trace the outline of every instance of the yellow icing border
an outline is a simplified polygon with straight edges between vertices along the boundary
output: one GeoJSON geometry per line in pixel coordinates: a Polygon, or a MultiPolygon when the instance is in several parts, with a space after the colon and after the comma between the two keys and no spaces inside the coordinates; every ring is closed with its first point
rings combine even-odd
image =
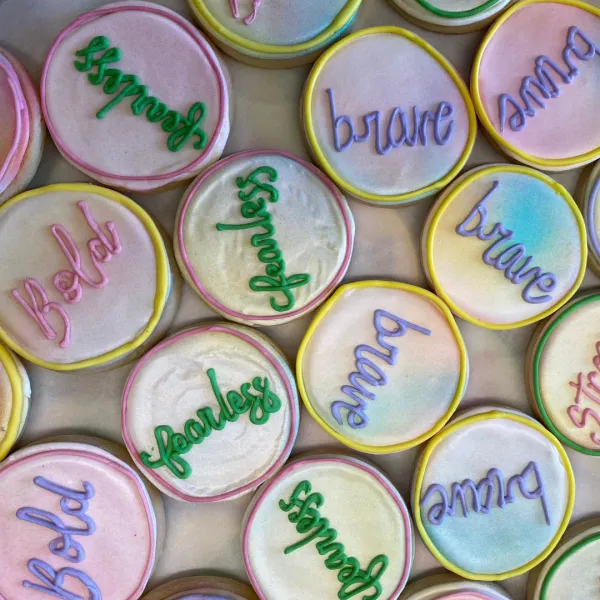
{"type": "Polygon", "coordinates": [[[548,176],[529,167],[514,165],[497,165],[491,167],[477,168],[467,173],[463,179],[449,189],[441,204],[433,206],[435,213],[431,220],[427,234],[426,253],[427,269],[435,291],[448,305],[454,314],[464,320],[484,328],[495,330],[509,330],[532,324],[547,317],[555,312],[569,301],[579,288],[583,280],[586,268],[588,251],[587,244],[587,236],[584,219],[575,201],[564,187],[548,176]],[[468,186],[479,178],[488,174],[505,172],[520,173],[534,177],[548,185],[565,200],[575,216],[579,233],[581,250],[580,267],[578,275],[572,287],[561,300],[541,313],[520,321],[509,323],[493,323],[471,316],[453,301],[440,284],[435,268],[433,256],[434,242],[437,227],[447,206],[468,186]]]}
{"type": "Polygon", "coordinates": [[[352,449],[373,454],[383,454],[396,452],[411,448],[424,442],[438,432],[448,421],[454,413],[464,395],[468,374],[468,360],[467,351],[461,334],[449,309],[437,296],[422,288],[408,284],[393,281],[367,280],[342,285],[336,291],[322,306],[318,311],[304,336],[298,351],[296,362],[296,376],[299,390],[303,401],[309,413],[318,424],[328,433],[336,439],[352,449]],[[373,446],[356,442],[347,438],[327,423],[318,413],[312,404],[304,384],[302,364],[306,350],[312,336],[324,318],[336,303],[339,298],[352,289],[375,288],[397,289],[415,294],[432,302],[445,316],[459,348],[460,356],[460,372],[457,384],[457,391],[446,413],[430,430],[413,439],[400,443],[383,446],[373,446]]]}
{"type": "Polygon", "coordinates": [[[2,345],[0,345],[0,362],[7,374],[10,383],[12,394],[12,405],[7,427],[4,436],[0,441],[0,462],[7,456],[18,437],[23,413],[24,401],[23,380],[15,359],[7,349],[2,345]]]}
{"type": "Polygon", "coordinates": [[[22,201],[44,194],[65,191],[70,192],[95,194],[109,199],[121,205],[134,214],[144,226],[151,238],[155,250],[157,265],[157,292],[154,303],[154,312],[144,331],[135,339],[115,349],[96,357],[72,363],[55,363],[44,360],[32,354],[10,337],[4,329],[0,326],[0,339],[18,354],[33,363],[48,369],[59,371],[68,371],[103,365],[116,360],[136,349],[148,339],[156,327],[162,315],[168,297],[170,282],[170,271],[168,257],[165,244],[159,231],[149,214],[131,199],[113,190],[90,184],[73,184],[55,184],[39,188],[22,193],[14,197],[0,207],[0,220],[5,211],[22,201]]]}
{"type": "Polygon", "coordinates": [[[498,30],[515,12],[533,4],[544,3],[561,4],[585,10],[600,18],[600,9],[585,2],[577,0],[522,0],[502,14],[486,34],[476,55],[471,74],[471,89],[474,103],[477,114],[486,131],[502,149],[511,153],[518,160],[540,168],[561,168],[576,167],[597,159],[600,155],[600,147],[593,151],[569,158],[553,159],[544,159],[521,151],[515,146],[506,141],[504,137],[494,128],[484,108],[480,93],[479,74],[484,54],[490,41],[498,30]]]}
{"type": "Polygon", "coordinates": [[[402,28],[391,26],[381,26],[364,29],[348,36],[331,47],[318,59],[308,77],[303,97],[304,105],[302,109],[306,134],[312,151],[323,169],[336,184],[356,197],[374,202],[387,203],[397,203],[413,201],[437,191],[449,184],[461,171],[469,157],[475,142],[477,130],[477,119],[469,91],[467,87],[449,61],[432,46],[415,34],[402,28]],[[318,142],[312,118],[312,101],[315,87],[318,79],[328,60],[339,50],[352,43],[357,39],[372,34],[393,34],[406,38],[428,53],[443,67],[458,89],[464,101],[469,121],[469,134],[463,153],[451,171],[441,179],[423,188],[409,192],[392,196],[375,194],[364,191],[342,179],[328,162],[318,142]]]}
{"type": "MultiPolygon", "coordinates": [[[[231,31],[216,19],[205,5],[203,0],[187,0],[196,17],[202,24],[206,23],[209,28],[222,37],[229,43],[244,49],[263,54],[273,54],[275,59],[279,55],[294,54],[306,52],[316,49],[324,44],[347,26],[355,15],[360,7],[362,0],[347,0],[346,4],[330,25],[319,34],[310,40],[298,44],[288,45],[275,45],[256,42],[231,31]]],[[[300,3],[301,0],[294,0],[300,3]]]]}
{"type": "Polygon", "coordinates": [[[549,433],[545,428],[532,418],[526,416],[494,409],[493,411],[466,417],[450,425],[428,443],[421,456],[416,470],[412,498],[413,515],[420,534],[426,546],[438,561],[447,569],[467,579],[483,581],[500,581],[526,573],[543,561],[549,556],[559,542],[567,527],[572,514],[575,498],[575,480],[573,470],[565,450],[554,436],[549,433]],[[463,427],[492,419],[508,419],[530,427],[534,429],[545,437],[554,447],[561,458],[566,471],[569,488],[565,514],[560,526],[546,549],[539,555],[523,566],[503,573],[489,575],[469,572],[458,567],[440,553],[429,537],[422,522],[420,502],[422,485],[428,461],[438,445],[447,437],[463,427]]]}

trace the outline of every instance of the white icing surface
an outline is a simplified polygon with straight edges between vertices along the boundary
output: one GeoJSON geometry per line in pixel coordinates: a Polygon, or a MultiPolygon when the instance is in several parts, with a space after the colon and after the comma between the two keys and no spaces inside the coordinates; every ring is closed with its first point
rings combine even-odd
{"type": "Polygon", "coordinates": [[[6,430],[13,408],[13,389],[6,370],[3,363],[0,361],[0,442],[4,439],[6,430]]]}
{"type": "MultiPolygon", "coordinates": [[[[416,0],[392,0],[396,5],[410,15],[420,20],[437,25],[442,25],[448,27],[458,27],[471,25],[496,15],[510,4],[512,0],[499,0],[496,4],[481,12],[475,15],[464,17],[446,17],[438,15],[424,7],[416,0]]],[[[428,0],[429,4],[438,9],[451,12],[460,12],[475,9],[485,4],[488,0],[428,0]]]]}

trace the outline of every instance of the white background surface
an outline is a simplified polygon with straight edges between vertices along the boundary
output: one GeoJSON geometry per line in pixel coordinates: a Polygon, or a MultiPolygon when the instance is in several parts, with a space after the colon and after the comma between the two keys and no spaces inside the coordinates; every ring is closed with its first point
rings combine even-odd
{"type": "MultiPolygon", "coordinates": [[[[120,416],[121,394],[130,366],[102,374],[60,374],[27,365],[33,382],[32,411],[20,445],[50,434],[73,432],[93,434],[120,442],[120,416]]],[[[308,158],[298,114],[299,97],[310,67],[270,71],[249,67],[226,58],[233,79],[235,116],[225,155],[242,150],[275,148],[308,158]]],[[[250,495],[231,502],[201,506],[165,499],[168,527],[164,552],[151,581],[152,587],[176,575],[219,573],[246,580],[240,546],[240,526],[250,495]]],[[[425,278],[420,264],[419,236],[431,199],[410,207],[395,209],[376,208],[349,201],[357,224],[355,252],[346,280],[388,278],[425,286],[425,278]]],[[[525,390],[524,357],[533,327],[507,332],[491,332],[459,321],[470,357],[471,376],[462,408],[490,400],[530,412],[525,390]]],[[[0,43],[21,60],[38,83],[44,57],[56,35],[79,14],[106,3],[102,0],[0,0],[0,43]]],[[[383,0],[364,0],[353,30],[376,25],[400,25],[418,33],[437,48],[456,66],[465,79],[469,76],[472,59],[482,37],[482,32],[453,36],[427,32],[407,23],[383,0]]],[[[600,487],[600,458],[588,457],[567,449],[575,471],[577,488],[574,522],[599,510],[596,498],[600,487]]],[[[85,176],[66,164],[48,138],[41,167],[31,186],[87,180],[85,176]]],[[[386,470],[407,501],[417,449],[373,459],[386,470]]],[[[133,196],[171,232],[178,203],[184,187],[147,197],[133,196]]],[[[267,330],[292,361],[311,316],[267,330]]],[[[299,437],[294,453],[308,448],[339,447],[303,410],[299,437]]],[[[215,316],[187,286],[173,330],[215,316]]],[[[480,133],[468,167],[503,160],[480,133]]],[[[419,540],[411,579],[440,567],[419,540]]],[[[525,575],[501,584],[518,600],[525,600],[525,575]]],[[[580,170],[555,175],[558,180],[574,193],[580,170]]],[[[191,14],[184,0],[159,1],[191,19],[191,14]]],[[[598,279],[588,273],[583,287],[599,286],[598,279]]],[[[591,2],[600,7],[600,0],[591,2]]]]}

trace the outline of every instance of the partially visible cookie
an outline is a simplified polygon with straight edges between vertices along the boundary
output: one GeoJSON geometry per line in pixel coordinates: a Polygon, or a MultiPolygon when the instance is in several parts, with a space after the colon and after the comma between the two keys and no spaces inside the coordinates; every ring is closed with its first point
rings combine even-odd
{"type": "Polygon", "coordinates": [[[249,585],[234,580],[221,577],[200,576],[173,580],[158,587],[147,593],[142,600],[258,600],[257,596],[249,585]]]}

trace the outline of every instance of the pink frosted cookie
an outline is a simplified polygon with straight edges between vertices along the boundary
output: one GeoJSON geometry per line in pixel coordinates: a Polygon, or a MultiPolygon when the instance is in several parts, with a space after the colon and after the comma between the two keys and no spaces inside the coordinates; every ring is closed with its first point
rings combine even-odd
{"type": "Polygon", "coordinates": [[[276,325],[302,316],[323,302],[341,280],[349,267],[354,242],[354,221],[345,199],[333,183],[318,169],[296,157],[280,151],[252,151],[234,155],[223,160],[202,174],[187,191],[180,206],[176,227],[175,254],[184,277],[210,307],[233,321],[258,325],[276,325]]]}
{"type": "Polygon", "coordinates": [[[402,497],[383,473],[368,463],[358,458],[342,454],[316,454],[291,460],[281,472],[259,490],[248,507],[243,528],[243,549],[245,565],[252,584],[261,600],[311,600],[363,598],[373,600],[395,600],[405,586],[413,560],[414,542],[410,517],[402,497]]]}
{"type": "Polygon", "coordinates": [[[583,165],[600,158],[600,123],[597,110],[600,85],[600,8],[575,0],[526,0],[517,3],[497,20],[484,39],[476,57],[472,73],[472,93],[478,116],[491,139],[510,157],[528,165],[545,170],[565,170],[583,165]]]}
{"type": "Polygon", "coordinates": [[[138,474],[125,463],[108,452],[90,444],[55,442],[27,447],[11,455],[0,467],[0,539],[10,542],[10,552],[6,546],[0,554],[0,598],[30,600],[53,596],[66,600],[135,600],[141,596],[162,547],[161,527],[165,518],[159,496],[151,498],[138,474]]]}
{"type": "Polygon", "coordinates": [[[41,159],[45,130],[37,92],[26,70],[12,55],[0,47],[0,204],[21,191],[28,185],[35,173],[41,159]]]}
{"type": "Polygon", "coordinates": [[[124,391],[122,413],[122,433],[132,458],[148,479],[164,493],[176,499],[192,502],[213,502],[230,499],[251,491],[277,472],[286,460],[296,439],[299,417],[297,392],[293,376],[282,354],[266,336],[250,328],[224,323],[201,326],[185,330],[167,339],[145,355],[131,372],[124,391]]]}
{"type": "Polygon", "coordinates": [[[144,596],[143,600],[259,600],[250,586],[237,581],[220,577],[191,577],[175,580],[164,584],[153,590],[144,596]]]}
{"type": "Polygon", "coordinates": [[[0,207],[0,253],[11,260],[0,261],[0,290],[4,298],[0,306],[0,338],[18,354],[48,369],[65,370],[117,366],[134,357],[164,334],[177,309],[180,287],[179,273],[171,268],[167,247],[159,230],[150,216],[133,201],[114,191],[86,184],[60,184],[37,189],[19,195],[0,207]]]}
{"type": "Polygon", "coordinates": [[[49,130],[62,155],[82,172],[106,185],[132,191],[152,191],[194,176],[219,158],[223,151],[230,129],[230,97],[226,71],[211,46],[190,23],[171,10],[149,2],[127,1],[107,5],[79,17],[58,36],[47,57],[41,81],[42,106],[49,130]]]}
{"type": "Polygon", "coordinates": [[[400,596],[400,600],[511,600],[510,596],[499,586],[492,584],[465,580],[454,575],[445,573],[426,577],[410,584],[400,596]]]}

